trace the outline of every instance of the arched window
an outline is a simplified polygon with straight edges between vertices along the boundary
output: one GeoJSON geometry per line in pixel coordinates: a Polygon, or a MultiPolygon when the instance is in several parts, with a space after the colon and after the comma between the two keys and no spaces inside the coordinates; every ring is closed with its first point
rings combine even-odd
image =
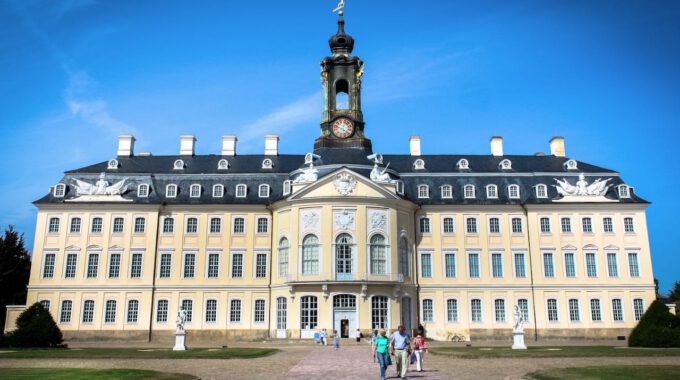
{"type": "Polygon", "coordinates": [[[425,162],[421,159],[416,159],[414,162],[413,167],[414,165],[414,169],[419,170],[423,170],[425,167],[425,162]]]}
{"type": "Polygon", "coordinates": [[[453,194],[452,186],[450,185],[443,185],[441,188],[441,197],[444,198],[448,199],[452,198],[453,194]]]}
{"type": "Polygon", "coordinates": [[[64,197],[66,188],[65,184],[61,184],[57,184],[54,188],[53,195],[56,197],[64,197]]]}
{"type": "Polygon", "coordinates": [[[418,188],[418,198],[428,198],[429,196],[429,187],[426,185],[419,185],[418,188]]]}
{"type": "Polygon", "coordinates": [[[237,198],[245,198],[247,193],[247,186],[244,184],[238,184],[236,187],[236,189],[235,194],[237,198]]]}
{"type": "Polygon", "coordinates": [[[177,160],[175,160],[173,164],[173,169],[176,170],[180,170],[184,169],[185,166],[183,160],[179,159],[177,160]]]}
{"type": "Polygon", "coordinates": [[[267,158],[263,160],[262,164],[262,168],[265,169],[272,169],[273,165],[273,163],[271,159],[267,158]]]}
{"type": "Polygon", "coordinates": [[[547,198],[547,186],[544,184],[540,184],[536,186],[536,197],[539,198],[547,198]]]}
{"type": "Polygon", "coordinates": [[[319,264],[319,243],[318,238],[314,235],[311,234],[304,237],[302,247],[302,275],[314,274],[318,274],[319,264]]]}
{"type": "Polygon", "coordinates": [[[128,302],[127,313],[127,323],[137,323],[138,319],[139,309],[139,301],[137,300],[129,300],[128,302]]]}
{"type": "Polygon", "coordinates": [[[490,184],[489,186],[488,184],[486,188],[487,198],[495,199],[498,198],[498,193],[497,186],[493,184],[490,184]]]}
{"type": "Polygon", "coordinates": [[[112,159],[108,161],[107,169],[118,169],[119,165],[119,163],[116,159],[112,159]]]}
{"type": "Polygon", "coordinates": [[[508,170],[512,169],[512,164],[510,160],[508,159],[504,159],[500,162],[499,167],[503,170],[508,170]]]}
{"type": "Polygon", "coordinates": [[[336,110],[346,109],[350,109],[349,102],[349,85],[347,81],[342,79],[335,82],[335,106],[336,110]]]}
{"type": "Polygon", "coordinates": [[[474,185],[473,185],[467,184],[469,185],[465,185],[464,190],[464,197],[469,199],[471,198],[475,198],[475,189],[474,185]]]}
{"type": "Polygon", "coordinates": [[[289,268],[289,256],[290,248],[288,239],[284,237],[280,239],[279,243],[278,254],[278,258],[279,266],[278,264],[279,272],[279,276],[287,276],[289,268]]]}
{"type": "Polygon", "coordinates": [[[201,193],[201,185],[197,184],[193,184],[190,188],[190,197],[192,198],[196,198],[200,197],[201,193]]]}
{"type": "Polygon", "coordinates": [[[341,234],[336,239],[335,251],[336,255],[336,274],[339,280],[344,280],[351,279],[352,273],[352,252],[353,238],[348,234],[341,234]]]}
{"type": "Polygon", "coordinates": [[[270,188],[268,184],[262,184],[260,185],[259,186],[258,193],[260,198],[265,198],[269,197],[270,193],[270,188]]]}
{"type": "Polygon", "coordinates": [[[578,165],[576,161],[572,159],[570,159],[564,163],[564,166],[566,170],[574,170],[578,169],[578,165]]]}
{"type": "Polygon", "coordinates": [[[213,186],[213,192],[212,196],[216,198],[220,198],[223,197],[224,193],[224,186],[221,184],[217,184],[213,186]]]}
{"type": "Polygon", "coordinates": [[[508,194],[509,198],[513,199],[517,199],[520,198],[520,190],[518,185],[514,184],[508,186],[508,194]]]}
{"type": "Polygon", "coordinates": [[[398,266],[399,274],[405,276],[405,277],[410,276],[409,255],[409,246],[408,241],[406,237],[402,237],[399,242],[398,247],[398,266]]]}
{"type": "Polygon", "coordinates": [[[370,270],[371,274],[376,275],[383,275],[387,274],[387,248],[385,242],[385,236],[378,234],[371,237],[370,244],[370,270]]]}
{"type": "Polygon", "coordinates": [[[218,161],[218,170],[227,170],[229,166],[229,165],[228,161],[226,159],[222,159],[218,161]]]}
{"type": "Polygon", "coordinates": [[[177,185],[173,184],[170,184],[166,186],[166,197],[169,198],[175,198],[177,195],[177,185]]]}
{"type": "Polygon", "coordinates": [[[289,195],[291,192],[291,183],[293,183],[289,180],[285,180],[283,184],[283,195],[289,195]]]}
{"type": "Polygon", "coordinates": [[[460,159],[457,164],[457,168],[460,169],[469,169],[469,163],[467,159],[460,159]]]}
{"type": "Polygon", "coordinates": [[[137,195],[137,196],[141,198],[145,198],[148,197],[149,193],[149,185],[147,184],[141,184],[138,186],[137,195]]]}
{"type": "Polygon", "coordinates": [[[620,198],[629,198],[630,196],[629,186],[628,186],[624,184],[618,186],[618,194],[620,198]]]}

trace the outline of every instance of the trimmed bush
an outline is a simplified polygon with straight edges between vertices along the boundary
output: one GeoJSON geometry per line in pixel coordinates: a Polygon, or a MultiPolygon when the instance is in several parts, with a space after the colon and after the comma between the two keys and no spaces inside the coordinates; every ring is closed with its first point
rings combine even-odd
{"type": "Polygon", "coordinates": [[[15,347],[57,347],[62,343],[63,339],[61,332],[48,310],[43,307],[40,303],[36,303],[20,314],[16,321],[17,329],[5,335],[4,344],[15,347]]]}
{"type": "Polygon", "coordinates": [[[665,304],[659,300],[655,300],[650,306],[630,335],[628,342],[630,347],[680,347],[680,317],[672,315],[665,304]]]}

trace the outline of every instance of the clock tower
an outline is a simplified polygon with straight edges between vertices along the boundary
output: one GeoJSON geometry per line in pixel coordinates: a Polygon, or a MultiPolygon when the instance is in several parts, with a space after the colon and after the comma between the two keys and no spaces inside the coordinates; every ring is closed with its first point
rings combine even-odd
{"type": "Polygon", "coordinates": [[[321,75],[324,98],[324,106],[321,123],[321,136],[315,140],[314,150],[325,148],[352,148],[361,149],[371,152],[372,148],[371,141],[365,137],[363,117],[361,106],[361,89],[364,64],[362,60],[355,56],[351,55],[354,45],[354,39],[344,31],[344,20],[342,12],[340,12],[338,22],[338,32],[329,39],[329,44],[332,54],[321,61],[321,75]]]}

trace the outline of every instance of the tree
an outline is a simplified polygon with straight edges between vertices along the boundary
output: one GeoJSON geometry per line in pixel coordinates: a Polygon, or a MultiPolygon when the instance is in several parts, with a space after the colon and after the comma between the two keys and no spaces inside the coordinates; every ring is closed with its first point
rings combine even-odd
{"type": "Polygon", "coordinates": [[[5,344],[15,347],[55,347],[61,344],[63,340],[62,334],[56,323],[48,310],[43,307],[41,303],[37,302],[20,314],[16,321],[17,329],[9,333],[5,337],[5,344]]]}
{"type": "Polygon", "coordinates": [[[680,281],[676,281],[674,284],[673,288],[670,290],[669,295],[668,297],[670,301],[676,302],[680,301],[680,281]]]}
{"type": "Polygon", "coordinates": [[[659,293],[659,282],[658,278],[654,278],[655,291],[655,295],[656,299],[662,298],[661,297],[661,295],[659,293]]]}
{"type": "Polygon", "coordinates": [[[24,239],[23,235],[14,230],[13,226],[9,226],[5,231],[4,236],[0,236],[0,331],[4,330],[6,314],[6,306],[12,304],[25,304],[26,298],[27,286],[30,274],[30,267],[31,263],[29,254],[24,245],[24,239]]]}
{"type": "Polygon", "coordinates": [[[667,306],[661,300],[655,300],[650,306],[640,320],[638,324],[631,332],[628,342],[630,347],[680,347],[680,317],[670,313],[667,306]]]}

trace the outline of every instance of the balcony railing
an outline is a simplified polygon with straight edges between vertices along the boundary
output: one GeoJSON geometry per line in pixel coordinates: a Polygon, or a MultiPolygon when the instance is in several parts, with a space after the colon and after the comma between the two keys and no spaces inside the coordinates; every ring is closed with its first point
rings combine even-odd
{"type": "Polygon", "coordinates": [[[297,273],[288,275],[286,281],[289,282],[393,282],[404,283],[404,275],[397,273],[377,274],[365,273],[337,273],[323,272],[325,273],[311,274],[305,274],[297,273]]]}

